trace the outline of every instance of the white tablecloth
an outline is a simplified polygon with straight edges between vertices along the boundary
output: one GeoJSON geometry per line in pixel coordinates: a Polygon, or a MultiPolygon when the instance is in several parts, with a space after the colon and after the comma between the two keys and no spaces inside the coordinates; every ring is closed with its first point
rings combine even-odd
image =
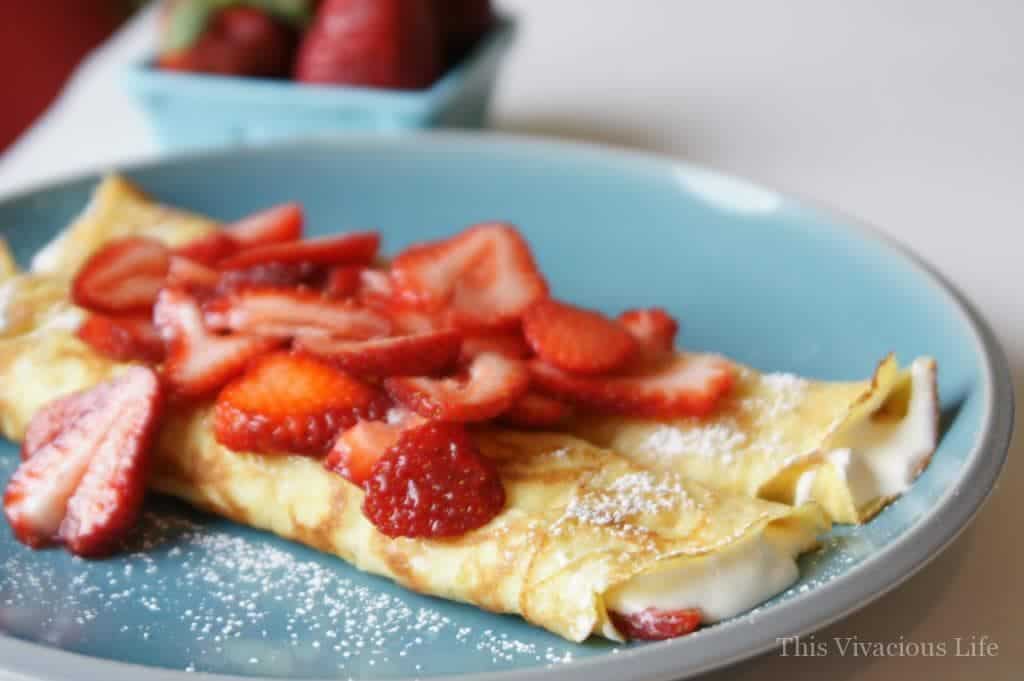
{"type": "MultiPolygon", "coordinates": [[[[504,72],[496,105],[495,126],[507,130],[574,137],[665,151],[822,200],[878,226],[909,245],[951,277],[994,324],[1019,378],[1024,362],[1024,315],[1018,301],[1024,231],[1020,215],[1024,186],[1024,5],[1016,0],[957,2],[953,0],[792,0],[785,2],[658,0],[505,0],[502,4],[522,18],[521,36],[504,72]]],[[[997,491],[975,522],[950,549],[904,586],[816,637],[831,644],[826,657],[766,656],[711,677],[716,680],[822,680],[888,681],[897,678],[945,681],[1021,679],[1024,621],[1024,544],[1012,534],[1024,514],[1024,472],[1014,453],[997,491]],[[832,641],[837,636],[875,642],[946,642],[984,636],[999,644],[998,656],[989,657],[839,656],[832,641]]],[[[121,89],[117,71],[151,44],[151,19],[143,16],[91,57],[47,117],[0,160],[0,194],[45,179],[157,155],[141,114],[121,89]]]]}

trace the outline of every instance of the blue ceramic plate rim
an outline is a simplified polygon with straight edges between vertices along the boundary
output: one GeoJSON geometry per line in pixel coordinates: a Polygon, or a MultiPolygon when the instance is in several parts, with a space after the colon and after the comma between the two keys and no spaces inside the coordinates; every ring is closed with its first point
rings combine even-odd
{"type": "MultiPolygon", "coordinates": [[[[779,192],[715,170],[662,155],[591,144],[500,133],[435,132],[390,136],[342,134],[240,149],[226,149],[174,155],[158,161],[124,165],[125,173],[197,160],[256,155],[272,149],[333,146],[340,154],[349,149],[409,147],[413,149],[482,149],[499,155],[503,150],[592,157],[627,168],[635,165],[665,171],[680,170],[789,198],[834,221],[832,225],[885,248],[933,286],[971,331],[983,368],[984,411],[978,437],[957,478],[928,512],[895,540],[848,571],[806,593],[774,606],[772,620],[734,621],[720,625],[721,635],[705,636],[702,662],[695,664],[678,645],[681,641],[668,641],[623,650],[615,656],[599,656],[564,666],[453,675],[435,678],[465,681],[537,681],[556,677],[560,681],[616,681],[627,678],[662,681],[687,677],[728,665],[778,647],[779,638],[808,634],[856,611],[903,583],[938,555],[966,528],[990,495],[1005,464],[1013,428],[1014,398],[1008,361],[987,321],[952,283],[908,248],[863,222],[789,192],[779,192]]],[[[107,681],[112,678],[144,678],[148,681],[246,681],[249,677],[176,671],[94,658],[0,635],[0,670],[44,681],[107,681]]],[[[38,185],[0,199],[4,202],[100,176],[99,171],[38,185]]]]}
{"type": "Polygon", "coordinates": [[[510,45],[515,33],[515,21],[503,16],[497,25],[472,52],[429,87],[418,90],[402,90],[347,86],[322,86],[268,78],[244,78],[194,73],[166,72],[155,68],[153,56],[127,67],[128,84],[139,93],[165,94],[171,89],[202,99],[266,102],[266,95],[285,97],[292,107],[298,98],[304,108],[335,110],[339,105],[370,107],[384,104],[394,108],[398,113],[421,114],[435,112],[458,91],[476,64],[486,59],[491,53],[504,50],[510,45]]]}

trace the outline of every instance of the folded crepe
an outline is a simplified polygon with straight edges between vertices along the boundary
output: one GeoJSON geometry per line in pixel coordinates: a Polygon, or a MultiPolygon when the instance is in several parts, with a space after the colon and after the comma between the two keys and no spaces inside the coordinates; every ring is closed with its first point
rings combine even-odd
{"type": "Polygon", "coordinates": [[[882,361],[870,380],[859,382],[826,382],[809,380],[789,374],[764,374],[742,366],[732,393],[710,417],[662,421],[617,417],[586,417],[571,427],[573,433],[600,446],[612,449],[649,469],[676,472],[689,479],[750,496],[795,505],[813,500],[824,508],[834,523],[860,523],[869,519],[894,498],[903,493],[927,465],[936,446],[938,434],[938,403],[935,360],[921,357],[902,369],[891,355],[882,361]]]}
{"type": "MultiPolygon", "coordinates": [[[[513,613],[576,642],[595,634],[622,639],[608,612],[629,614],[653,607],[666,610],[698,608],[706,623],[738,614],[782,591],[799,576],[794,558],[816,545],[816,537],[828,529],[828,520],[814,502],[796,508],[713,489],[672,472],[653,472],[614,453],[568,435],[480,429],[473,434],[483,455],[495,462],[507,494],[506,508],[486,526],[453,539],[391,539],[379,533],[360,511],[364,492],[310,457],[272,456],[232,451],[214,440],[210,403],[171,407],[165,415],[153,457],[148,485],[209,511],[337,555],[361,569],[382,575],[419,592],[470,603],[495,612],[513,613]]],[[[158,206],[120,179],[107,180],[86,214],[35,260],[33,273],[12,276],[0,285],[0,426],[7,437],[20,440],[33,414],[48,401],[107,380],[126,367],[98,355],[74,334],[84,314],[68,300],[68,281],[87,254],[112,237],[140,233],[177,244],[211,229],[213,222],[158,206]]]]}

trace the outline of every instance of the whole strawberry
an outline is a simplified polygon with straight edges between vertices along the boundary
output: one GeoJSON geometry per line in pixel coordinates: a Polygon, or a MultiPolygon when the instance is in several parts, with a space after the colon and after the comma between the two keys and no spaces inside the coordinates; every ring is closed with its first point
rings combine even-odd
{"type": "MultiPolygon", "coordinates": [[[[159,58],[159,64],[163,69],[237,76],[266,77],[286,77],[290,71],[297,43],[296,33],[293,29],[263,9],[245,5],[234,5],[213,13],[203,20],[201,30],[190,39],[185,38],[185,45],[165,51],[159,58]]],[[[178,11],[190,11],[188,7],[178,11]]]]}
{"type": "Polygon", "coordinates": [[[427,87],[437,79],[442,70],[437,27],[430,0],[324,0],[300,47],[295,68],[295,79],[303,82],[400,89],[417,89],[427,87]]]}

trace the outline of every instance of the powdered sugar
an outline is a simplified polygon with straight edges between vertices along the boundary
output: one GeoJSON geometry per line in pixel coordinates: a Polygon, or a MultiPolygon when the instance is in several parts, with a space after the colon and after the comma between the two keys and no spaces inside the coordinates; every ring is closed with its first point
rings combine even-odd
{"type": "Polygon", "coordinates": [[[770,373],[760,376],[760,384],[771,394],[766,396],[747,397],[740,401],[740,407],[745,411],[756,414],[758,422],[762,424],[771,423],[795,410],[804,400],[809,383],[806,379],[790,373],[770,373]]]}
{"type": "Polygon", "coordinates": [[[146,513],[142,533],[126,553],[101,563],[72,559],[62,552],[32,552],[12,542],[0,541],[0,629],[40,639],[33,631],[45,630],[45,641],[75,651],[102,655],[115,636],[128,661],[195,671],[314,678],[334,676],[394,678],[572,661],[577,647],[523,623],[524,635],[497,634],[477,624],[492,621],[493,615],[419,596],[355,571],[337,559],[256,532],[219,521],[204,525],[173,512],[146,513]]]}
{"type": "Polygon", "coordinates": [[[748,414],[764,433],[753,442],[733,415],[725,415],[711,421],[692,419],[677,425],[661,425],[649,434],[641,446],[644,451],[659,456],[672,457],[684,455],[717,459],[722,465],[729,465],[747,449],[758,449],[771,455],[784,454],[787,450],[783,436],[774,428],[779,419],[797,409],[807,394],[808,381],[793,374],[783,373],[764,374],[758,379],[768,394],[744,397],[738,400],[739,411],[748,414]]]}
{"type": "Polygon", "coordinates": [[[573,499],[567,507],[564,516],[584,523],[601,526],[626,524],[630,519],[640,515],[654,515],[660,512],[674,510],[691,501],[676,476],[668,475],[658,477],[648,472],[638,472],[625,475],[617,479],[605,490],[594,490],[573,499]]]}
{"type": "Polygon", "coordinates": [[[667,456],[690,455],[721,458],[724,463],[729,464],[739,449],[746,444],[748,438],[733,419],[726,418],[708,423],[694,422],[686,428],[671,426],[660,426],[649,435],[642,446],[645,451],[667,456]]]}

